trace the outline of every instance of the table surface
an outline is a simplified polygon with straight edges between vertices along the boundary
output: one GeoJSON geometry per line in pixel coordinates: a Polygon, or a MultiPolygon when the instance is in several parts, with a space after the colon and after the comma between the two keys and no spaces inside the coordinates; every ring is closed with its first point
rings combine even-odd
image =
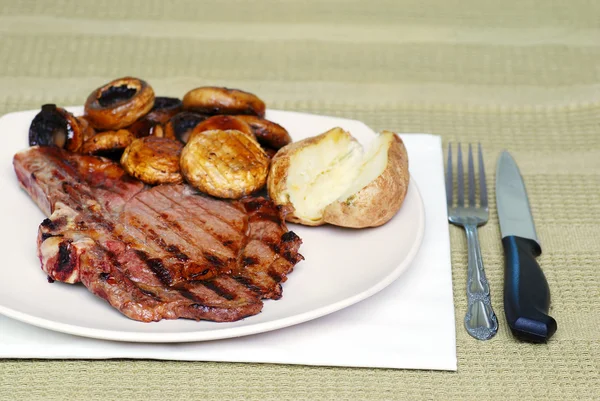
{"type": "Polygon", "coordinates": [[[480,229],[484,261],[501,330],[490,342],[477,342],[463,330],[467,252],[463,231],[450,227],[457,331],[458,372],[446,372],[219,363],[192,363],[118,360],[106,361],[0,361],[0,399],[178,399],[189,396],[207,399],[474,399],[600,399],[600,393],[600,176],[600,3],[593,0],[509,0],[498,2],[483,0],[406,0],[208,1],[71,1],[45,2],[0,0],[0,114],[39,107],[42,103],[82,104],[92,89],[118,76],[131,75],[146,78],[160,95],[182,96],[188,89],[202,85],[222,85],[246,89],[262,96],[270,107],[361,119],[376,129],[439,134],[448,142],[481,142],[485,151],[492,212],[490,222],[480,229]],[[516,157],[525,179],[544,252],[540,259],[552,292],[552,314],[558,322],[559,330],[548,344],[532,345],[514,341],[506,327],[502,302],[503,259],[493,193],[493,173],[498,153],[506,147],[516,157]]]}

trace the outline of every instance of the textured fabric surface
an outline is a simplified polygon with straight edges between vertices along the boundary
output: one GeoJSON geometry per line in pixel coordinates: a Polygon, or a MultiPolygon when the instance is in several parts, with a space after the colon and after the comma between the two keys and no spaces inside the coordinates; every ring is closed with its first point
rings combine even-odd
{"type": "Polygon", "coordinates": [[[492,212],[490,222],[480,230],[484,260],[500,328],[498,335],[488,342],[476,342],[463,330],[467,252],[463,231],[451,226],[452,257],[457,326],[458,373],[217,363],[185,363],[146,361],[0,361],[0,399],[66,399],[259,399],[263,400],[342,399],[600,399],[600,105],[600,3],[594,0],[505,0],[410,0],[204,1],[12,1],[0,0],[0,114],[39,107],[42,103],[81,104],[92,89],[117,76],[134,75],[147,79],[159,94],[181,96],[192,87],[205,84],[227,85],[257,92],[271,107],[361,119],[376,129],[439,134],[447,142],[481,142],[485,151],[492,212]],[[525,179],[544,252],[540,260],[552,290],[552,314],[558,322],[559,330],[548,344],[534,345],[515,342],[505,323],[502,301],[503,261],[492,183],[497,154],[506,147],[515,156],[525,179]]]}

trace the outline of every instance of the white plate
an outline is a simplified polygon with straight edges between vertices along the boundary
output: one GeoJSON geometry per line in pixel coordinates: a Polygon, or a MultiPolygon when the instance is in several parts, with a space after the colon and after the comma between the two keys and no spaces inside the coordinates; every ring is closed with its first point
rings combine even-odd
{"type": "MultiPolygon", "coordinates": [[[[36,241],[37,229],[44,216],[27,194],[19,188],[12,166],[13,154],[27,146],[29,124],[38,110],[7,114],[0,119],[0,133],[3,145],[0,150],[1,179],[0,216],[4,228],[0,234],[3,262],[0,266],[0,313],[12,318],[47,329],[88,337],[120,341],[143,342],[176,342],[201,341],[235,337],[269,331],[297,324],[332,313],[369,297],[386,287],[403,273],[418,252],[424,232],[424,210],[423,203],[415,182],[411,179],[406,199],[401,210],[390,222],[379,228],[358,230],[343,229],[329,226],[308,227],[292,224],[288,226],[304,240],[300,250],[306,260],[298,264],[283,287],[283,298],[277,301],[267,300],[260,314],[232,323],[198,322],[183,319],[153,323],[142,323],[128,319],[99,298],[88,292],[83,285],[70,285],[58,282],[49,285],[36,254],[36,241]]],[[[363,144],[372,140],[373,131],[360,121],[273,110],[269,110],[266,117],[287,127],[294,141],[318,134],[338,125],[349,131],[363,144]]],[[[82,113],[82,107],[68,108],[78,116],[82,113]]]]}

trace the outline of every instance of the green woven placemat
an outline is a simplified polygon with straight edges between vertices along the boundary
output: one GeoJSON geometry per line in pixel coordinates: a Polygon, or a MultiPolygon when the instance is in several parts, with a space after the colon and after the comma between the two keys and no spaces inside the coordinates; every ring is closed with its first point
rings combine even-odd
{"type": "Polygon", "coordinates": [[[498,336],[487,342],[473,341],[461,327],[465,308],[466,244],[460,229],[450,227],[457,326],[458,373],[444,372],[242,364],[141,361],[0,361],[0,398],[13,400],[52,399],[255,399],[268,400],[333,399],[532,399],[600,399],[600,199],[600,4],[593,0],[549,1],[545,0],[493,1],[482,0],[294,1],[93,1],[21,2],[0,0],[0,114],[39,107],[42,103],[82,104],[90,90],[117,76],[134,75],[147,79],[159,94],[181,96],[192,87],[205,84],[227,85],[257,92],[271,107],[361,119],[376,129],[440,134],[445,142],[482,142],[491,186],[496,157],[501,149],[508,148],[518,161],[525,179],[544,252],[540,259],[552,291],[552,312],[560,327],[549,344],[533,345],[515,342],[504,323],[502,299],[503,259],[494,204],[490,221],[480,232],[487,273],[501,326],[498,336]]]}

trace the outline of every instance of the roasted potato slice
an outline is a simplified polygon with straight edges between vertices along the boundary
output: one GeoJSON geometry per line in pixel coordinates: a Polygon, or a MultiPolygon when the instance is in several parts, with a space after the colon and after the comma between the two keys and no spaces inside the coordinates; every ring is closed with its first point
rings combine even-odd
{"type": "Polygon", "coordinates": [[[287,145],[292,142],[292,140],[287,130],[277,123],[256,116],[246,115],[238,115],[236,117],[246,122],[252,129],[252,131],[261,145],[275,149],[279,149],[287,145]]]}
{"type": "Polygon", "coordinates": [[[390,220],[401,207],[407,191],[409,178],[407,153],[401,139],[392,132],[384,132],[375,138],[365,153],[362,147],[349,133],[339,128],[334,128],[326,133],[291,144],[281,149],[272,159],[268,181],[268,193],[275,203],[289,208],[293,211],[285,217],[289,221],[312,226],[328,223],[346,227],[360,228],[378,226],[390,220]]]}
{"type": "Polygon", "coordinates": [[[252,193],[263,187],[266,181],[269,163],[269,159],[257,142],[244,133],[234,130],[213,130],[194,135],[188,142],[181,153],[181,170],[186,181],[201,191],[213,196],[221,198],[236,199],[252,193]]]}
{"type": "Polygon", "coordinates": [[[247,135],[252,139],[256,139],[249,124],[234,116],[224,115],[216,115],[218,116],[213,116],[199,123],[192,132],[192,136],[198,133],[206,131],[217,130],[225,131],[226,130],[234,130],[239,131],[247,135]]]}
{"type": "Polygon", "coordinates": [[[120,161],[125,171],[129,174],[145,183],[153,185],[160,184],[174,184],[181,183],[183,180],[180,170],[180,165],[179,161],[183,145],[178,140],[151,136],[135,139],[125,150],[120,161]]]}
{"type": "Polygon", "coordinates": [[[123,129],[116,131],[109,131],[101,132],[96,134],[86,141],[83,144],[81,152],[85,154],[113,157],[116,155],[120,156],[124,149],[131,144],[135,137],[129,130],[123,129]]]}
{"type": "Polygon", "coordinates": [[[183,106],[185,110],[211,115],[227,114],[232,115],[242,114],[245,115],[255,115],[260,117],[264,117],[266,107],[264,102],[254,94],[239,90],[220,87],[214,87],[208,86],[193,89],[186,93],[183,99],[183,106]]]}

